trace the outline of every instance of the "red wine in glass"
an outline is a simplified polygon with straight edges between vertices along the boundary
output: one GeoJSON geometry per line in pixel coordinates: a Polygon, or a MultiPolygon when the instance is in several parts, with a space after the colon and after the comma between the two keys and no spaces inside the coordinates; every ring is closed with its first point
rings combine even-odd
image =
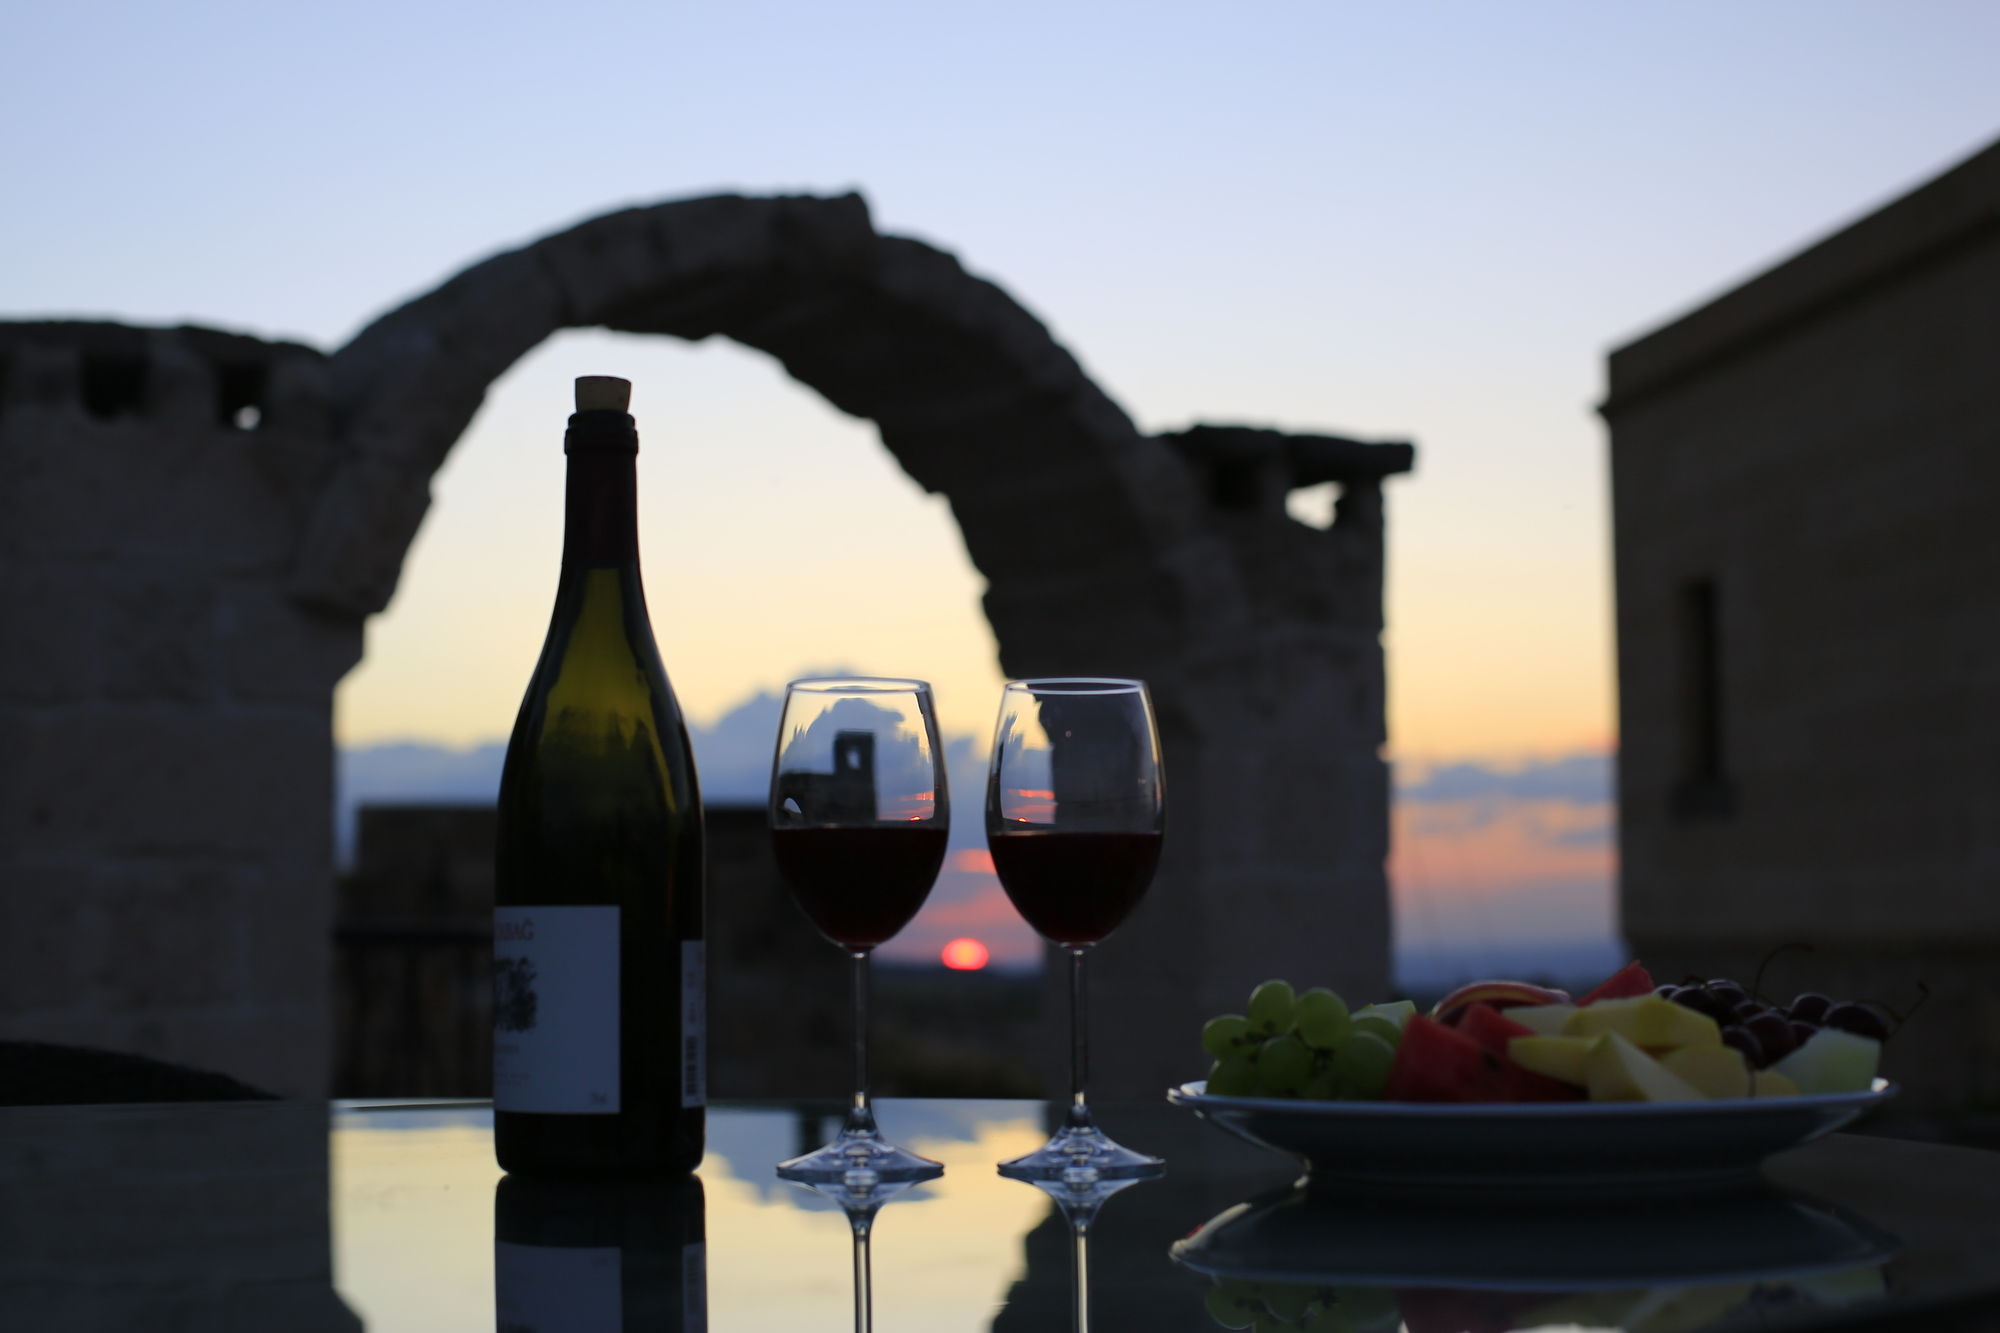
{"type": "Polygon", "coordinates": [[[941,867],[949,831],[940,824],[912,822],[864,827],[823,826],[773,829],[772,843],[779,869],[799,906],[820,932],[833,942],[849,949],[869,949],[888,941],[905,927],[924,903],[941,867]]]}
{"type": "Polygon", "coordinates": [[[942,1165],[885,1141],[877,1127],[867,1088],[866,1036],[869,959],[874,948],[896,935],[920,909],[941,867],[948,835],[949,802],[931,691],[922,681],[871,678],[827,678],[791,682],[787,689],[774,758],[768,812],[775,858],[801,909],[821,933],[848,953],[854,964],[854,1097],[841,1131],[830,1144],[777,1166],[780,1177],[810,1185],[866,1190],[937,1176],[942,1165]]]}
{"type": "Polygon", "coordinates": [[[1003,830],[988,837],[997,876],[1018,913],[1045,939],[1069,948],[1099,943],[1121,924],[1149,887],[1162,846],[1161,832],[1067,832],[1050,829],[1003,830]]]}
{"type": "Polygon", "coordinates": [[[1086,1102],[1088,1031],[1084,986],[1086,954],[1127,919],[1151,883],[1161,850],[1164,826],[1164,791],[1157,728],[1146,686],[1141,681],[1095,678],[1013,680],[1004,687],[989,773],[986,813],[988,845],[1004,890],[1031,927],[1070,955],[1071,993],[1072,1101],[1064,1123],[1041,1149],[1000,1164],[1002,1174],[1038,1182],[1063,1181],[1071,1185],[1154,1176],[1164,1163],[1114,1142],[1098,1128],[1086,1102]]]}

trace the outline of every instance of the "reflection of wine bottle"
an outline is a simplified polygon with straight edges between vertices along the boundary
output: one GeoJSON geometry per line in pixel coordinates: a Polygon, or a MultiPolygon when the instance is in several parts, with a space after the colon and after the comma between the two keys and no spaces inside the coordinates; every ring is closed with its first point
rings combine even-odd
{"type": "Polygon", "coordinates": [[[507,750],[500,791],[496,873],[494,1008],[495,1146],[501,1166],[510,1172],[691,1171],[704,1151],[705,1058],[701,808],[684,724],[658,657],[641,588],[636,536],[636,436],[625,380],[581,378],[565,442],[568,472],[564,549],[553,619],[507,750]]]}
{"type": "Polygon", "coordinates": [[[644,1330],[648,1333],[694,1333],[707,1328],[704,1194],[697,1177],[617,1181],[508,1176],[499,1181],[495,1201],[495,1288],[497,1333],[615,1333],[619,1330],[644,1330]]]}

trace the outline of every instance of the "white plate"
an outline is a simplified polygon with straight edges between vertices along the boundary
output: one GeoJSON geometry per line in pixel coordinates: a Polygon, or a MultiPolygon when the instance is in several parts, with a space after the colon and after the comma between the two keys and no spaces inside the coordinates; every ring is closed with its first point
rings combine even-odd
{"type": "Polygon", "coordinates": [[[1832,1132],[1894,1095],[1896,1086],[1878,1078],[1869,1092],[1673,1103],[1432,1103],[1335,1101],[1209,1096],[1202,1081],[1169,1090],[1168,1100],[1248,1141],[1304,1161],[1314,1176],[1407,1187],[1487,1187],[1538,1190],[1704,1187],[1752,1176],[1763,1158],[1832,1132]]]}

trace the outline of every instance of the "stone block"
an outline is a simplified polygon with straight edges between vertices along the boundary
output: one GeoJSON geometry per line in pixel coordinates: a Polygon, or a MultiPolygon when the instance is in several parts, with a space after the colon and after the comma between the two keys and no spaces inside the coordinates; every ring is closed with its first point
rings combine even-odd
{"type": "Polygon", "coordinates": [[[332,743],[327,710],[301,709],[205,713],[162,706],[63,710],[0,709],[0,833],[0,845],[38,856],[170,857],[188,855],[282,857],[331,853],[332,743]]]}
{"type": "Polygon", "coordinates": [[[241,580],[222,585],[217,591],[216,637],[217,683],[228,699],[255,704],[275,703],[329,709],[332,688],[361,659],[363,648],[362,623],[358,617],[299,605],[275,582],[241,580]]]}
{"type": "Polygon", "coordinates": [[[103,940],[84,994],[111,1012],[143,1013],[160,1020],[189,1009],[224,1007],[254,1008],[271,998],[250,989],[244,909],[260,889],[242,870],[213,862],[170,860],[107,865],[100,871],[94,886],[103,940]]]}
{"type": "Polygon", "coordinates": [[[284,503],[257,454],[265,441],[255,433],[217,430],[180,437],[172,447],[162,447],[159,424],[131,415],[100,421],[70,417],[57,426],[40,430],[22,413],[0,418],[0,469],[10,480],[0,497],[0,526],[10,529],[13,548],[58,557],[118,560],[147,564],[168,561],[210,573],[276,571],[284,568],[296,546],[298,514],[284,503]]]}
{"type": "Polygon", "coordinates": [[[123,703],[166,701],[201,704],[217,695],[218,661],[214,589],[202,582],[161,571],[138,571],[125,578],[107,581],[98,611],[101,694],[107,699],[123,703]]]}
{"type": "Polygon", "coordinates": [[[382,459],[358,455],[347,460],[332,477],[308,521],[287,586],[292,597],[337,616],[362,617],[384,609],[395,591],[403,561],[431,500],[427,476],[402,469],[382,459]]]}
{"type": "Polygon", "coordinates": [[[0,649],[0,704],[64,704],[95,697],[102,680],[105,572],[99,569],[25,555],[0,561],[0,625],[5,631],[5,647],[0,649]]]}
{"type": "Polygon", "coordinates": [[[104,1001],[91,984],[102,968],[106,944],[101,880],[94,866],[87,861],[15,857],[0,860],[0,879],[7,887],[0,899],[0,1014],[11,1037],[37,1037],[41,1018],[53,1012],[97,1009],[104,1001]]]}

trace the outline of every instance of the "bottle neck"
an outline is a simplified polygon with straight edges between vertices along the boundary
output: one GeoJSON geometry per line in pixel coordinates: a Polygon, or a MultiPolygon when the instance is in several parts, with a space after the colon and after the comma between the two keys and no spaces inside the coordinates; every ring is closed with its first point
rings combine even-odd
{"type": "Polygon", "coordinates": [[[564,541],[562,561],[564,571],[612,566],[638,566],[638,549],[636,507],[636,453],[605,449],[577,449],[568,454],[564,541]]]}

